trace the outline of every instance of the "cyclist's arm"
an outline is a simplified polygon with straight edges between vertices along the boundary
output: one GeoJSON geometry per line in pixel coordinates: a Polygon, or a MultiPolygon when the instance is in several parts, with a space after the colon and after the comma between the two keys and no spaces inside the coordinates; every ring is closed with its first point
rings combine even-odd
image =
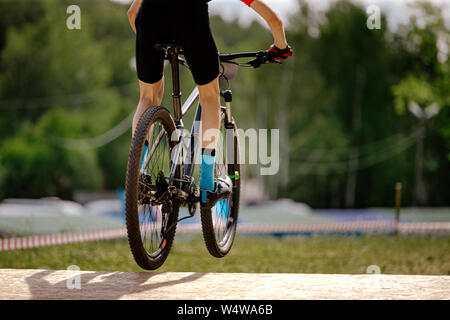
{"type": "Polygon", "coordinates": [[[268,5],[261,0],[254,0],[249,6],[260,15],[267,23],[273,35],[274,39],[274,43],[277,48],[283,49],[287,47],[287,42],[284,29],[283,23],[278,14],[271,9],[268,5]]]}
{"type": "Polygon", "coordinates": [[[134,0],[127,13],[130,24],[134,32],[136,32],[135,21],[137,15],[139,11],[142,1],[143,0],[134,0]]]}

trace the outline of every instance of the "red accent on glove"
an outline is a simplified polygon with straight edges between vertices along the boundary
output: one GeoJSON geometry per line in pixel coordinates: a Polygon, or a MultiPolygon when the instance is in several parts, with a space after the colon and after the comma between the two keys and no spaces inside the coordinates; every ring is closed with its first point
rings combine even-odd
{"type": "Polygon", "coordinates": [[[266,54],[269,58],[275,60],[279,61],[280,60],[284,60],[293,55],[293,51],[292,50],[289,46],[285,49],[281,49],[277,48],[274,44],[272,44],[266,54]]]}
{"type": "Polygon", "coordinates": [[[256,0],[240,0],[249,6],[252,5],[250,4],[256,0]]]}

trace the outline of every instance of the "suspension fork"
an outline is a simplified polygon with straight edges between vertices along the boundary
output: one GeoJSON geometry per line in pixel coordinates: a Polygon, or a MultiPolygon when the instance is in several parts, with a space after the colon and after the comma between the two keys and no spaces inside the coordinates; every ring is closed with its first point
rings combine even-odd
{"type": "Polygon", "coordinates": [[[232,102],[232,91],[230,90],[226,90],[222,91],[222,89],[220,93],[223,98],[224,98],[225,102],[226,112],[226,120],[225,125],[226,129],[233,129],[234,127],[233,119],[232,114],[232,106],[231,108],[232,102]]]}
{"type": "MultiPolygon", "coordinates": [[[[225,91],[221,91],[221,95],[225,101],[225,109],[226,114],[225,125],[226,132],[224,138],[227,139],[227,148],[226,152],[227,162],[229,166],[227,169],[229,177],[235,180],[239,180],[239,172],[234,171],[235,157],[238,154],[237,145],[235,142],[235,130],[236,126],[232,114],[232,93],[230,89],[225,91]]],[[[234,186],[235,189],[235,183],[234,186]]]]}

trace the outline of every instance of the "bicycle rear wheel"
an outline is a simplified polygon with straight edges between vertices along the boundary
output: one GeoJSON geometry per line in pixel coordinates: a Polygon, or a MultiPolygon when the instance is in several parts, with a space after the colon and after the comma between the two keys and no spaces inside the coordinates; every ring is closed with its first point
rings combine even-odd
{"type": "MultiPolygon", "coordinates": [[[[179,204],[173,199],[167,197],[168,181],[171,165],[171,152],[176,142],[170,141],[175,128],[173,120],[168,110],[162,107],[154,107],[148,109],[142,116],[138,124],[133,138],[128,161],[125,192],[126,202],[126,221],[129,245],[136,263],[143,269],[152,270],[159,268],[165,261],[170,251],[175,234],[179,208],[179,204]],[[167,195],[161,200],[163,194],[167,195]],[[144,144],[149,145],[144,148],[144,144]]],[[[175,174],[179,174],[178,168],[175,174]]]]}
{"type": "Polygon", "coordinates": [[[228,175],[231,179],[233,183],[233,187],[232,192],[229,197],[218,201],[215,206],[210,209],[201,208],[201,216],[202,230],[205,243],[210,254],[215,257],[220,258],[228,254],[233,244],[235,236],[238,219],[240,192],[240,175],[239,154],[239,144],[236,125],[229,129],[226,128],[226,124],[230,122],[226,118],[226,113],[222,110],[221,118],[220,135],[216,151],[216,160],[214,174],[215,178],[222,177],[228,175]]]}

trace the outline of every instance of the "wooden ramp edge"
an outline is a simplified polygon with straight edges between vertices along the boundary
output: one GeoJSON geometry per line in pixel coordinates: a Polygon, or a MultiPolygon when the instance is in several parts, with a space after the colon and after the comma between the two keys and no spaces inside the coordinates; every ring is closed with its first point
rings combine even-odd
{"type": "Polygon", "coordinates": [[[100,272],[6,269],[0,269],[0,300],[29,299],[98,299],[102,300],[123,299],[178,300],[298,300],[309,299],[393,299],[397,300],[422,299],[450,299],[450,276],[386,275],[375,274],[359,275],[329,274],[270,274],[218,273],[168,273],[146,272],[100,272]]]}

